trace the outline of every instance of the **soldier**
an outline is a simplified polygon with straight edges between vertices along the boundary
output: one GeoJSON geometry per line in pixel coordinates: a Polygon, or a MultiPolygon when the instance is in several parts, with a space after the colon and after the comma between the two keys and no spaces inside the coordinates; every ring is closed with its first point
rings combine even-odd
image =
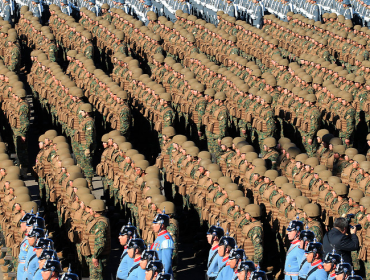
{"type": "Polygon", "coordinates": [[[330,280],[334,280],[336,279],[336,275],[335,271],[337,266],[341,261],[341,257],[340,255],[335,253],[335,251],[334,249],[332,253],[327,253],[323,261],[323,265],[324,269],[329,275],[327,279],[330,280]]]}
{"type": "Polygon", "coordinates": [[[145,269],[146,271],[145,276],[145,280],[148,280],[157,279],[159,274],[164,270],[164,268],[163,264],[160,260],[156,260],[154,257],[151,261],[149,261],[145,269]]]}
{"type": "Polygon", "coordinates": [[[67,0],[62,0],[60,3],[60,8],[61,12],[69,16],[71,15],[71,9],[69,5],[68,4],[67,0]]]}
{"type": "Polygon", "coordinates": [[[25,271],[23,275],[24,279],[27,279],[27,276],[33,275],[36,269],[35,267],[29,265],[31,264],[33,259],[37,258],[35,250],[34,250],[37,239],[44,237],[45,234],[44,229],[33,226],[29,232],[28,232],[27,236],[30,247],[27,254],[25,261],[24,270],[25,271]]]}
{"type": "Polygon", "coordinates": [[[167,231],[167,227],[169,226],[169,221],[170,219],[168,215],[164,214],[157,214],[153,222],[153,231],[158,235],[154,242],[151,246],[151,250],[155,250],[157,252],[159,259],[163,262],[164,268],[165,273],[172,273],[172,256],[174,248],[174,243],[171,236],[167,231]]]}
{"type": "Polygon", "coordinates": [[[244,211],[246,220],[250,223],[243,226],[242,230],[242,234],[244,239],[244,250],[249,259],[256,263],[260,263],[262,261],[263,251],[263,231],[262,224],[260,220],[261,216],[261,209],[259,205],[255,204],[250,204],[245,207],[244,211]]]}
{"type": "Polygon", "coordinates": [[[352,273],[352,265],[349,263],[344,263],[343,260],[336,266],[335,272],[336,278],[334,279],[349,279],[349,277],[352,273]]]}
{"type": "Polygon", "coordinates": [[[304,278],[308,280],[319,279],[327,279],[327,274],[323,266],[322,257],[323,251],[322,244],[318,242],[315,241],[308,244],[306,249],[305,250],[305,258],[308,264],[310,265],[306,275],[308,275],[304,278]]]}
{"type": "Polygon", "coordinates": [[[251,279],[251,275],[256,269],[255,265],[252,261],[248,260],[242,260],[238,265],[237,269],[238,275],[237,274],[238,280],[240,280],[251,279]]]}
{"type": "Polygon", "coordinates": [[[15,111],[16,115],[12,117],[14,117],[14,121],[11,125],[13,130],[13,141],[15,148],[18,160],[23,178],[27,178],[28,158],[28,140],[29,118],[29,106],[26,100],[25,102],[26,95],[25,90],[19,90],[12,95],[15,100],[15,111]]]}
{"type": "Polygon", "coordinates": [[[352,94],[345,92],[347,93],[342,94],[342,104],[343,108],[342,109],[338,111],[339,120],[337,120],[336,125],[336,127],[339,131],[339,136],[342,140],[347,149],[348,148],[352,147],[353,135],[355,124],[355,110],[351,104],[353,100],[353,98],[352,94]]]}
{"type": "Polygon", "coordinates": [[[90,235],[88,236],[90,253],[86,258],[87,263],[89,267],[90,278],[99,280],[103,280],[111,247],[111,243],[110,238],[111,236],[109,219],[108,219],[103,215],[106,207],[104,201],[97,199],[90,201],[90,213],[94,218],[87,226],[86,232],[90,235]]]}
{"type": "Polygon", "coordinates": [[[207,139],[208,149],[212,156],[213,162],[218,162],[220,156],[221,150],[220,146],[222,138],[226,136],[227,131],[228,117],[228,111],[224,103],[226,96],[224,92],[219,92],[214,95],[215,99],[214,103],[214,107],[215,107],[209,116],[209,120],[206,125],[208,133],[207,134],[207,139]]]}
{"type": "Polygon", "coordinates": [[[264,7],[263,9],[261,2],[260,4],[260,0],[253,0],[252,11],[251,17],[252,21],[252,25],[259,29],[261,29],[263,25],[263,23],[264,7]]]}
{"type": "Polygon", "coordinates": [[[287,228],[287,235],[288,239],[291,243],[288,251],[286,256],[284,272],[285,276],[285,280],[292,279],[298,280],[299,271],[299,267],[300,263],[304,256],[304,248],[299,248],[300,238],[300,234],[303,229],[303,223],[298,220],[292,220],[287,228]]]}
{"type": "Polygon", "coordinates": [[[7,38],[7,45],[6,52],[4,58],[4,63],[10,71],[16,72],[18,73],[20,69],[21,58],[20,49],[18,45],[17,43],[16,45],[17,39],[17,38],[15,34],[10,34],[7,38]]]}
{"type": "Polygon", "coordinates": [[[59,278],[60,273],[62,273],[62,270],[60,261],[52,257],[51,259],[47,259],[42,268],[41,269],[42,279],[46,279],[53,280],[63,279],[64,278],[59,278]]]}
{"type": "Polygon", "coordinates": [[[276,146],[276,139],[272,137],[269,137],[265,139],[264,140],[263,146],[264,154],[263,158],[266,162],[266,167],[269,169],[277,169],[277,162],[279,157],[279,153],[277,152],[275,148],[276,146]]]}
{"type": "Polygon", "coordinates": [[[40,4],[39,0],[33,0],[31,3],[30,11],[31,11],[34,17],[38,18],[40,23],[42,24],[42,13],[40,4]]]}
{"type": "Polygon", "coordinates": [[[221,256],[218,253],[219,242],[220,240],[224,235],[224,230],[218,225],[216,226],[211,226],[207,233],[207,241],[211,246],[211,248],[208,256],[207,267],[208,268],[206,273],[208,277],[209,280],[214,280],[217,276],[220,267],[218,266],[221,260],[221,256]]]}
{"type": "Polygon", "coordinates": [[[225,279],[231,279],[233,271],[228,267],[229,255],[231,251],[235,248],[236,244],[236,242],[234,238],[229,236],[228,233],[224,236],[220,238],[218,250],[219,260],[218,266],[219,268],[218,270],[216,279],[220,280],[225,279]]]}
{"type": "Polygon", "coordinates": [[[12,14],[11,7],[9,3],[9,0],[3,0],[4,3],[2,9],[2,14],[1,12],[4,21],[10,22],[9,23],[11,26],[12,24],[12,14]]]}
{"type": "Polygon", "coordinates": [[[307,204],[303,207],[304,215],[305,220],[307,229],[313,232],[314,232],[316,240],[321,243],[323,239],[323,230],[322,225],[319,219],[320,219],[321,215],[320,207],[318,204],[310,203],[308,204],[307,204]]]}
{"type": "Polygon", "coordinates": [[[133,260],[128,254],[127,249],[127,245],[134,235],[137,235],[137,232],[136,227],[132,226],[130,222],[128,224],[123,226],[120,231],[119,236],[119,241],[120,245],[124,246],[124,250],[122,254],[120,259],[120,263],[118,268],[116,278],[119,279],[127,279],[129,269],[132,267],[133,260]]]}
{"type": "Polygon", "coordinates": [[[74,136],[77,143],[78,143],[78,147],[80,155],[81,162],[80,164],[90,188],[92,188],[92,178],[94,174],[92,163],[92,154],[94,150],[95,136],[95,126],[93,118],[91,116],[92,112],[92,108],[91,104],[86,103],[81,106],[80,114],[82,119],[80,122],[78,130],[74,136]]]}
{"type": "Polygon", "coordinates": [[[136,280],[143,279],[138,277],[146,274],[144,272],[144,269],[141,268],[140,264],[141,256],[143,252],[146,248],[145,244],[143,240],[135,236],[131,239],[130,239],[127,245],[127,253],[130,258],[133,259],[133,263],[128,272],[128,275],[127,280],[136,280]]]}

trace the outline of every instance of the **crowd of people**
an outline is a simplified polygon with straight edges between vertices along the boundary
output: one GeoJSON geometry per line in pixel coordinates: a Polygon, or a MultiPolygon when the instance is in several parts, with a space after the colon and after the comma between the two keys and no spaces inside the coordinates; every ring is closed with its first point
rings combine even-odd
{"type": "Polygon", "coordinates": [[[367,20],[366,2],[353,1],[356,17],[349,1],[295,1],[291,3],[284,1],[194,1],[191,6],[184,1],[116,1],[105,3],[98,8],[94,0],[69,3],[65,0],[52,4],[33,1],[30,7],[3,2],[4,20],[0,21],[0,79],[1,125],[0,160],[1,244],[0,267],[5,279],[76,279],[87,276],[91,279],[167,280],[180,277],[179,240],[196,231],[188,242],[199,245],[196,254],[205,265],[208,280],[307,279],[357,280],[370,277],[370,178],[369,89],[369,29],[363,26],[367,20]],[[113,238],[118,239],[123,250],[117,269],[109,263],[113,238]],[[37,182],[39,203],[34,202],[24,182],[30,170],[37,182]],[[93,178],[95,174],[102,179],[103,197],[94,196],[93,178]],[[30,161],[32,138],[38,138],[39,149],[35,162],[30,161]],[[14,149],[16,156],[14,162],[9,156],[14,149]],[[46,131],[44,123],[54,128],[46,131]],[[32,109],[26,99],[32,99],[32,109]],[[35,121],[30,122],[31,111],[35,121]],[[118,237],[113,234],[118,227],[118,237]]]}

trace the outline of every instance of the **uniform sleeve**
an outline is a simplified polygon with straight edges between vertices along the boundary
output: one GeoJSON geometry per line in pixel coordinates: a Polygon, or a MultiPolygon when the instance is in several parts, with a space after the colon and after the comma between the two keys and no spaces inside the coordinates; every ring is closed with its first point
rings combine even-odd
{"type": "Polygon", "coordinates": [[[345,133],[348,138],[351,136],[354,130],[354,117],[355,113],[354,110],[350,109],[352,110],[348,110],[345,116],[345,120],[347,125],[347,128],[345,133]]]}
{"type": "Polygon", "coordinates": [[[163,118],[163,127],[165,127],[172,126],[173,120],[173,112],[172,110],[168,110],[168,113],[167,111],[163,118]]]}
{"type": "Polygon", "coordinates": [[[197,128],[199,132],[201,130],[202,122],[202,117],[205,113],[206,107],[206,103],[204,102],[200,102],[199,106],[198,107],[198,117],[197,128]]]}
{"type": "Polygon", "coordinates": [[[95,232],[93,232],[95,235],[94,251],[93,258],[97,259],[102,252],[107,241],[106,237],[107,231],[106,224],[103,222],[101,221],[96,223],[95,228],[96,228],[95,232]]]}
{"type": "Polygon", "coordinates": [[[162,242],[161,247],[162,253],[161,251],[162,261],[164,268],[165,273],[171,273],[172,269],[172,256],[174,245],[173,240],[171,239],[167,239],[162,242]]]}
{"type": "Polygon", "coordinates": [[[120,132],[124,134],[126,134],[129,128],[130,124],[130,113],[129,109],[125,107],[121,110],[120,119],[120,132]]]}

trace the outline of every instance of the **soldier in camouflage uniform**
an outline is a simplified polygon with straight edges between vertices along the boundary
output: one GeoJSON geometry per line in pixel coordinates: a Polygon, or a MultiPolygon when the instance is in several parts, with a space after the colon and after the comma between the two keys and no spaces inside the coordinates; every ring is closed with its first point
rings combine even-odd
{"type": "Polygon", "coordinates": [[[92,180],[94,173],[92,165],[92,155],[94,151],[95,139],[95,126],[93,118],[90,116],[92,112],[92,106],[89,104],[82,104],[80,113],[82,117],[79,128],[78,133],[74,135],[77,136],[77,139],[81,162],[81,167],[83,170],[87,180],[90,188],[92,188],[92,180]]]}
{"type": "Polygon", "coordinates": [[[89,235],[89,239],[90,253],[86,258],[89,268],[90,275],[90,279],[101,280],[106,279],[106,269],[109,256],[111,248],[111,236],[109,219],[106,218],[103,214],[105,210],[105,205],[104,201],[97,199],[90,201],[90,213],[94,218],[87,226],[87,230],[86,230],[89,235]]]}

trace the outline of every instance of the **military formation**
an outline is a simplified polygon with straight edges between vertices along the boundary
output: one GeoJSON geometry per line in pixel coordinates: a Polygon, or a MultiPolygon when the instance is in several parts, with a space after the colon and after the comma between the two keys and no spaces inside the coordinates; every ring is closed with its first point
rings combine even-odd
{"type": "Polygon", "coordinates": [[[13,10],[13,3],[3,2],[3,19],[0,23],[0,79],[1,125],[0,159],[1,244],[0,267],[5,279],[77,279],[84,276],[93,279],[170,279],[179,277],[178,267],[183,265],[178,244],[184,239],[194,245],[195,255],[204,262],[206,275],[209,280],[282,279],[362,279],[360,275],[370,278],[370,148],[368,92],[370,88],[369,38],[366,1],[242,1],[110,1],[101,5],[92,0],[73,3],[64,0],[53,4],[36,1],[13,10]],[[334,250],[329,252],[323,250],[324,236],[333,229],[338,218],[345,218],[360,242],[349,258],[334,250]],[[32,201],[29,189],[24,184],[28,170],[37,181],[39,203],[32,201]],[[117,239],[123,249],[117,269],[110,263],[112,238],[117,239]],[[100,176],[103,187],[103,197],[94,197],[93,177],[100,176]],[[30,137],[38,138],[39,149],[35,161],[29,161],[31,148],[30,137]],[[27,74],[27,85],[20,80],[27,74]],[[15,151],[15,162],[9,157],[15,151]]]}

